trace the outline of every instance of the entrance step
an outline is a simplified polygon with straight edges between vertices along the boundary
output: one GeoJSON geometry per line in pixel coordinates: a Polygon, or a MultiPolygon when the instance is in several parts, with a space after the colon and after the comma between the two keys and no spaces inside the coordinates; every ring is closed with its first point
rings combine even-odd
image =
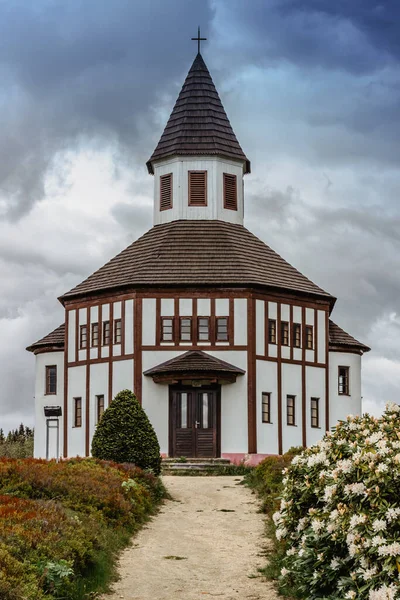
{"type": "Polygon", "coordinates": [[[162,460],[162,472],[165,474],[179,473],[208,472],[218,471],[221,467],[230,467],[230,460],[228,459],[215,458],[211,459],[197,458],[188,458],[184,460],[173,458],[166,458],[162,460]]]}
{"type": "Polygon", "coordinates": [[[162,459],[162,465],[177,464],[186,464],[190,463],[193,464],[197,463],[212,464],[230,464],[230,459],[220,458],[171,458],[167,457],[162,459]]]}

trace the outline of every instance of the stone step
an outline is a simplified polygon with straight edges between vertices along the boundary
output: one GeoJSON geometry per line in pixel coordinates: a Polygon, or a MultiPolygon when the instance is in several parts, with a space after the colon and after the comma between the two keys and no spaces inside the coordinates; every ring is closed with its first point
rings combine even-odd
{"type": "Polygon", "coordinates": [[[192,464],[196,464],[198,463],[210,465],[214,464],[219,465],[225,465],[230,464],[230,460],[222,458],[188,458],[184,460],[180,460],[179,458],[168,458],[162,458],[162,465],[165,466],[172,464],[188,465],[188,463],[192,464]]]}
{"type": "Polygon", "coordinates": [[[165,466],[166,469],[171,470],[207,470],[205,469],[213,470],[217,470],[221,466],[230,466],[223,464],[224,465],[219,464],[203,463],[173,463],[165,466]]]}

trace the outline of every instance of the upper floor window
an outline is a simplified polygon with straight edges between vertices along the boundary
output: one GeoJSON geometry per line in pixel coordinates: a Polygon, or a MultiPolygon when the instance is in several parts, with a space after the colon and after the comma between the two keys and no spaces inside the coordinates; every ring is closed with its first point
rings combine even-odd
{"type": "Polygon", "coordinates": [[[173,186],[172,188],[173,178],[172,173],[164,175],[160,176],[160,211],[171,209],[173,200],[172,194],[173,186]]]}
{"type": "Polygon", "coordinates": [[[92,324],[91,339],[91,343],[92,347],[97,347],[99,344],[99,325],[98,323],[94,323],[92,324]]]}
{"type": "Polygon", "coordinates": [[[236,175],[224,173],[223,176],[223,188],[224,208],[237,211],[237,179],[236,175]]]}
{"type": "Polygon", "coordinates": [[[265,423],[271,423],[271,394],[266,392],[262,392],[262,422],[265,423]]]}
{"type": "Polygon", "coordinates": [[[80,343],[79,345],[80,349],[84,349],[87,348],[87,325],[81,325],[80,328],[80,343]]]}
{"type": "Polygon", "coordinates": [[[293,426],[296,424],[295,421],[295,399],[296,397],[292,395],[287,395],[287,425],[293,426]]]}
{"type": "Polygon", "coordinates": [[[276,344],[276,320],[270,319],[269,318],[268,325],[268,340],[270,344],[276,344]]]}
{"type": "Polygon", "coordinates": [[[110,323],[109,321],[105,321],[103,324],[103,345],[105,346],[110,344],[110,323]]]}
{"type": "Polygon", "coordinates": [[[189,206],[207,206],[207,171],[188,171],[188,188],[189,186],[188,195],[188,202],[189,206]]]}
{"type": "Polygon", "coordinates": [[[284,347],[289,345],[289,323],[282,320],[281,325],[281,343],[284,347]]]}
{"type": "Polygon", "coordinates": [[[311,427],[316,428],[320,427],[319,426],[319,398],[311,398],[311,427]]]}
{"type": "Polygon", "coordinates": [[[293,323],[293,345],[296,349],[301,347],[301,324],[297,323],[293,323]]]}
{"type": "Polygon", "coordinates": [[[228,324],[228,317],[217,317],[216,320],[216,340],[219,341],[228,341],[229,339],[228,324]]]}
{"type": "Polygon", "coordinates": [[[180,340],[183,341],[191,341],[192,339],[192,319],[189,317],[181,317],[180,322],[180,340]]]}
{"type": "Polygon", "coordinates": [[[74,399],[74,427],[81,427],[82,425],[82,399],[81,397],[77,397],[75,398],[74,399]]]}
{"type": "Polygon", "coordinates": [[[201,341],[210,341],[210,321],[209,317],[199,317],[198,320],[198,340],[201,341]]]}
{"type": "Polygon", "coordinates": [[[117,318],[114,322],[114,344],[121,344],[122,338],[122,320],[117,318]]]}
{"type": "Polygon", "coordinates": [[[338,369],[338,391],[339,395],[349,395],[349,376],[350,368],[346,366],[339,366],[338,369]]]}
{"type": "Polygon", "coordinates": [[[313,339],[313,327],[310,325],[306,325],[305,328],[305,337],[306,349],[311,350],[312,350],[314,346],[313,339]]]}
{"type": "Polygon", "coordinates": [[[46,395],[55,394],[57,393],[57,366],[53,365],[49,366],[46,366],[46,395]]]}
{"type": "Polygon", "coordinates": [[[97,412],[97,422],[99,422],[103,414],[105,409],[104,396],[105,395],[98,395],[96,396],[97,412]]]}
{"type": "Polygon", "coordinates": [[[161,320],[161,341],[165,341],[172,342],[174,341],[174,321],[173,317],[162,317],[161,320]]]}

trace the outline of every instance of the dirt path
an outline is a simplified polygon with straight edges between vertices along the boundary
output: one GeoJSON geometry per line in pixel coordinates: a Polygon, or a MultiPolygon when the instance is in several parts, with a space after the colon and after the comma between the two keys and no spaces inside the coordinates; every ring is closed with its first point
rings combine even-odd
{"type": "Polygon", "coordinates": [[[116,583],[113,594],[104,596],[103,600],[196,600],[216,597],[220,600],[274,600],[278,598],[271,585],[258,576],[257,568],[266,563],[262,553],[265,542],[262,516],[258,513],[255,499],[247,489],[239,484],[241,477],[192,477],[166,476],[163,480],[174,500],[166,502],[157,517],[134,538],[134,545],[123,553],[120,563],[120,581],[116,583]]]}

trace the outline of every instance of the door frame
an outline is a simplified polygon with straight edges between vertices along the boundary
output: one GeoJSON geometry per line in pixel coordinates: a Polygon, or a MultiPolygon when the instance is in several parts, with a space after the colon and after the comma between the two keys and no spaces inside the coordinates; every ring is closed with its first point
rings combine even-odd
{"type": "Polygon", "coordinates": [[[168,434],[169,438],[168,449],[168,457],[174,457],[173,438],[173,424],[174,420],[173,407],[173,392],[183,392],[187,391],[194,392],[206,392],[211,391],[215,392],[216,402],[216,456],[218,459],[221,455],[221,385],[216,384],[212,385],[196,386],[192,386],[180,383],[180,384],[169,385],[169,390],[168,394],[169,398],[168,417],[168,434]]]}

